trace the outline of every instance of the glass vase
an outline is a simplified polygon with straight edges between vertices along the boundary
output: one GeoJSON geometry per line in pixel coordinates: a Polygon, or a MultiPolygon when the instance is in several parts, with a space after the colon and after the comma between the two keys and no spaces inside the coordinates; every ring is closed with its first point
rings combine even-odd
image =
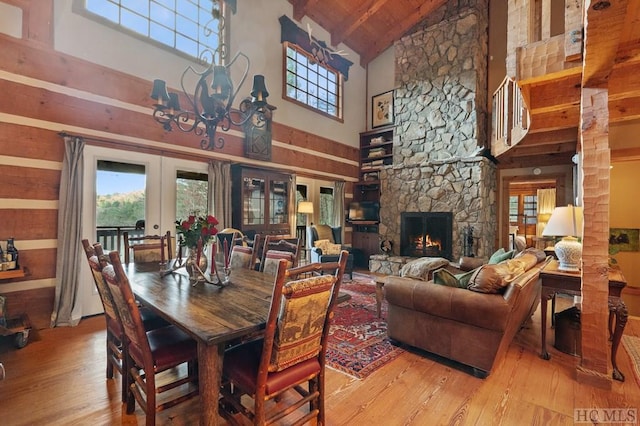
{"type": "Polygon", "coordinates": [[[208,263],[208,259],[203,249],[200,255],[199,264],[196,263],[198,255],[196,247],[189,250],[187,258],[185,262],[185,268],[191,281],[206,281],[206,276],[204,275],[207,269],[208,263]]]}

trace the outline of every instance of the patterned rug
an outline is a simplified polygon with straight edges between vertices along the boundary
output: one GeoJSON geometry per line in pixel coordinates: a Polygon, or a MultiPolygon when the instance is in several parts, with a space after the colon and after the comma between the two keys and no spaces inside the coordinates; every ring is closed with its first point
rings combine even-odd
{"type": "Polygon", "coordinates": [[[640,385],[640,337],[622,335],[622,342],[625,349],[630,358],[633,368],[634,375],[637,383],[640,385]]]}
{"type": "Polygon", "coordinates": [[[333,320],[330,330],[326,357],[328,366],[360,379],[364,379],[373,372],[397,357],[403,350],[391,344],[387,337],[386,330],[386,302],[382,306],[382,318],[377,318],[375,298],[375,282],[366,276],[354,274],[353,280],[342,283],[340,291],[349,294],[351,298],[335,307],[333,320]]]}

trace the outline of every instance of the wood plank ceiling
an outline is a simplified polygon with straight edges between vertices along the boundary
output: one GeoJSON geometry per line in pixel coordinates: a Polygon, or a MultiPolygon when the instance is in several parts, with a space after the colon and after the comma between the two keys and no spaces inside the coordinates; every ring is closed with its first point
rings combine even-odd
{"type": "MultiPolygon", "coordinates": [[[[600,14],[595,14],[588,26],[585,39],[591,44],[590,54],[583,66],[580,59],[561,72],[521,79],[523,92],[527,93],[531,115],[531,130],[524,140],[499,159],[502,164],[514,167],[524,164],[565,164],[575,151],[579,133],[581,87],[609,84],[610,123],[640,119],[640,23],[640,0],[616,0],[616,2],[591,2],[592,5],[612,3],[614,7],[603,9],[600,14]]],[[[330,45],[334,46],[343,43],[360,55],[360,64],[365,66],[447,1],[441,0],[288,0],[293,6],[294,18],[299,21],[306,16],[326,29],[331,35],[330,45]]]]}
{"type": "Polygon", "coordinates": [[[307,16],[326,30],[331,34],[330,45],[334,46],[343,43],[360,55],[360,65],[365,66],[376,57],[398,40],[409,30],[446,2],[445,0],[288,0],[293,6],[294,19],[298,21],[307,16]]]}

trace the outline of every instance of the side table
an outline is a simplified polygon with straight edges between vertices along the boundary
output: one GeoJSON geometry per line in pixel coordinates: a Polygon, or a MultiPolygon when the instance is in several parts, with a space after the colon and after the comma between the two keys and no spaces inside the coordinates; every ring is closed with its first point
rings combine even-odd
{"type": "MultiPolygon", "coordinates": [[[[547,302],[558,293],[581,296],[581,274],[558,271],[558,260],[553,260],[540,272],[541,284],[541,357],[546,360],[551,359],[546,347],[547,302]]],[[[620,271],[609,269],[609,291],[608,304],[610,313],[608,326],[610,338],[612,342],[611,353],[611,361],[613,369],[612,378],[624,382],[624,376],[618,368],[616,360],[617,351],[628,319],[628,312],[626,306],[621,298],[622,289],[626,286],[626,280],[620,271]]]]}

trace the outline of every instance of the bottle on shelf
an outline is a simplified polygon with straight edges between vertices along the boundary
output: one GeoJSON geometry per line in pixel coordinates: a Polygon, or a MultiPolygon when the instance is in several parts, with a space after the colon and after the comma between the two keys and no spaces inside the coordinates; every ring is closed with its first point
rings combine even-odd
{"type": "Polygon", "coordinates": [[[17,249],[14,244],[14,238],[9,238],[7,241],[6,251],[6,255],[8,263],[8,270],[12,270],[19,269],[19,253],[17,249]]]}

